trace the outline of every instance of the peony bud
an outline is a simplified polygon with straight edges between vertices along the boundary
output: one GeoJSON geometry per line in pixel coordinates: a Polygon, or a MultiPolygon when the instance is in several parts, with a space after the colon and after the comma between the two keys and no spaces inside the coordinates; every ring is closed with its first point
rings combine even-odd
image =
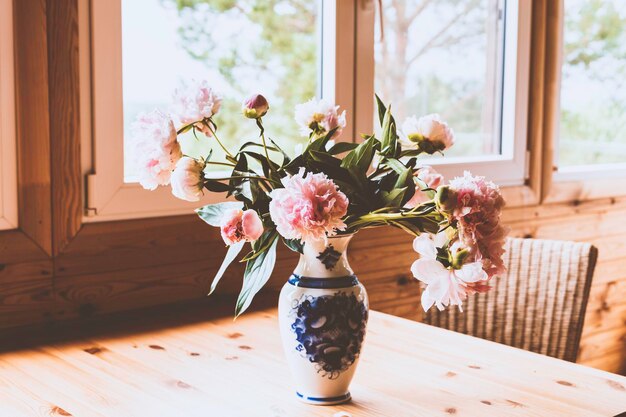
{"type": "Polygon", "coordinates": [[[469,249],[463,246],[460,242],[456,241],[450,246],[451,266],[455,269],[461,269],[466,260],[471,253],[469,249]]]}
{"type": "Polygon", "coordinates": [[[171,181],[172,192],[174,196],[183,200],[194,202],[199,200],[203,193],[204,181],[204,175],[203,171],[205,167],[204,163],[189,157],[183,157],[178,162],[175,169],[172,174],[171,181]]]}
{"type": "Polygon", "coordinates": [[[452,198],[452,192],[449,187],[450,186],[444,185],[446,186],[441,186],[437,189],[435,197],[435,201],[438,208],[443,211],[449,212],[452,210],[454,202],[452,198]]]}
{"type": "Polygon", "coordinates": [[[266,114],[269,109],[269,105],[265,97],[259,94],[256,94],[251,96],[243,102],[242,107],[242,112],[245,117],[252,119],[257,119],[262,117],[266,114]]]}

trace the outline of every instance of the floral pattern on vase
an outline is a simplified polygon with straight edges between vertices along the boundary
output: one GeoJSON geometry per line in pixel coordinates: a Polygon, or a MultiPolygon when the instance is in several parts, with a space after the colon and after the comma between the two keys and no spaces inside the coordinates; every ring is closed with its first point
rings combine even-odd
{"type": "Polygon", "coordinates": [[[296,349],[309,361],[316,364],[317,372],[330,379],[335,379],[355,362],[360,352],[365,335],[368,312],[366,305],[352,293],[338,292],[333,295],[327,295],[316,297],[304,294],[292,309],[294,321],[291,327],[296,336],[297,344],[296,349]]]}

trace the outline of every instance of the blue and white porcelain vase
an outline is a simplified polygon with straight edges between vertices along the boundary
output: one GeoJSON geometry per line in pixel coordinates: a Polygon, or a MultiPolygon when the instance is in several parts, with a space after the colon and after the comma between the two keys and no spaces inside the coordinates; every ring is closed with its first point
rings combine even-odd
{"type": "Polygon", "coordinates": [[[294,377],[297,396],[304,402],[321,405],[339,404],[350,400],[349,386],[356,369],[365,335],[369,309],[367,294],[350,267],[347,257],[347,247],[353,235],[346,235],[306,243],[294,272],[282,289],[279,300],[279,321],[282,340],[288,363],[294,377]]]}

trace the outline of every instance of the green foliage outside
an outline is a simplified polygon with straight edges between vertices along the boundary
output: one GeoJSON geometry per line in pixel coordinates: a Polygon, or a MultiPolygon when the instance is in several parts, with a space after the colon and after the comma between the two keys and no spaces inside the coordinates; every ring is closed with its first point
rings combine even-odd
{"type": "Polygon", "coordinates": [[[161,0],[165,5],[175,3],[184,25],[179,28],[181,43],[192,58],[206,62],[215,67],[230,89],[225,95],[219,85],[218,90],[224,97],[222,108],[216,119],[220,127],[220,136],[228,145],[234,147],[259,136],[255,124],[241,116],[241,100],[252,93],[260,93],[266,96],[270,104],[270,114],[264,119],[268,134],[291,153],[297,144],[305,144],[308,138],[300,136],[294,117],[293,107],[316,96],[319,75],[317,31],[317,5],[315,1],[303,0],[292,1],[268,0],[161,0]],[[210,23],[221,16],[244,23],[246,34],[218,44],[212,31],[216,27],[210,23]],[[241,42],[254,34],[254,41],[249,44],[241,42]]]}
{"type": "Polygon", "coordinates": [[[579,87],[586,84],[603,86],[604,93],[600,97],[592,90],[579,92],[587,101],[582,106],[571,103],[563,96],[561,103],[561,112],[559,160],[561,166],[601,163],[611,163],[626,162],[626,15],[623,2],[616,0],[565,0],[564,58],[562,90],[579,87]]]}

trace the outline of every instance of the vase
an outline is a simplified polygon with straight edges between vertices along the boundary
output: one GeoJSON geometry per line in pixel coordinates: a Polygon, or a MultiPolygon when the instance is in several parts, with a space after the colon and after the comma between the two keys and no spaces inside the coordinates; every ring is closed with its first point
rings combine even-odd
{"type": "Polygon", "coordinates": [[[349,386],[356,369],[365,335],[369,308],[367,294],[350,267],[347,257],[347,247],[353,235],[344,235],[306,243],[295,270],[281,291],[279,299],[279,326],[287,361],[294,379],[297,397],[306,403],[322,405],[338,404],[351,400],[349,386]]]}

